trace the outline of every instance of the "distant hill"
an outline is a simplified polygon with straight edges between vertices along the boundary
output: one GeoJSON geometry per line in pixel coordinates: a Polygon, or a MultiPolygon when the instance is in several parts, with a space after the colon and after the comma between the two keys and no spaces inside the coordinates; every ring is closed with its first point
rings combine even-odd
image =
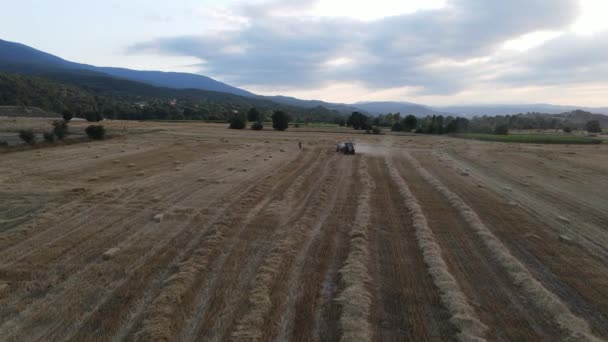
{"type": "Polygon", "coordinates": [[[69,112],[81,117],[89,113],[102,113],[105,118],[143,120],[149,119],[172,120],[188,119],[225,120],[238,113],[243,114],[254,106],[267,117],[275,110],[282,110],[288,112],[294,120],[305,121],[319,121],[330,122],[337,118],[339,114],[324,107],[304,108],[281,104],[265,99],[254,97],[246,97],[228,93],[190,89],[175,89],[158,87],[143,83],[123,79],[92,71],[63,69],[45,72],[44,77],[0,72],[0,106],[33,106],[58,113],[69,112]]]}
{"type": "Polygon", "coordinates": [[[351,105],[374,115],[391,113],[395,113],[399,112],[403,115],[408,115],[410,114],[418,116],[437,115],[441,115],[446,114],[439,111],[434,110],[429,107],[415,103],[405,102],[359,102],[351,105]]]}
{"type": "Polygon", "coordinates": [[[503,115],[509,115],[521,113],[535,113],[558,114],[579,109],[600,114],[608,114],[608,108],[599,108],[575,106],[569,106],[545,104],[523,104],[505,105],[497,104],[495,105],[471,105],[455,106],[433,107],[435,109],[439,111],[457,114],[457,115],[470,117],[475,116],[490,115],[488,116],[503,115]]]}
{"type": "Polygon", "coordinates": [[[116,77],[150,84],[155,86],[179,89],[196,89],[229,93],[251,97],[256,95],[245,90],[234,87],[201,75],[186,73],[151,71],[140,71],[120,68],[104,67],[99,67],[71,62],[58,57],[22,44],[0,40],[0,71],[38,75],[43,75],[50,71],[92,71],[116,77]]]}
{"type": "Polygon", "coordinates": [[[318,100],[303,100],[292,97],[284,96],[259,96],[262,98],[268,99],[273,101],[279,103],[307,108],[323,107],[328,109],[335,110],[341,113],[345,113],[349,114],[355,111],[365,111],[360,108],[358,108],[354,105],[331,103],[318,100]]]}

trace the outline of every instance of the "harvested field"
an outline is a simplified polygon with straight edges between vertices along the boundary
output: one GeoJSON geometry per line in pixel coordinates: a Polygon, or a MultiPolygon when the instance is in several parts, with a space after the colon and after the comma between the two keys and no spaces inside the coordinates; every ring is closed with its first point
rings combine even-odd
{"type": "MultiPolygon", "coordinates": [[[[507,341],[608,340],[608,145],[563,145],[511,144],[444,137],[401,135],[370,135],[311,127],[283,132],[226,129],[225,125],[196,123],[105,122],[118,136],[109,140],[0,153],[0,340],[163,340],[425,341],[470,340],[507,341]],[[357,155],[347,156],[334,152],[337,141],[355,140],[357,155]]],[[[26,119],[34,127],[48,125],[47,119],[26,119]]],[[[74,122],[74,131],[85,124],[74,122]]]]}

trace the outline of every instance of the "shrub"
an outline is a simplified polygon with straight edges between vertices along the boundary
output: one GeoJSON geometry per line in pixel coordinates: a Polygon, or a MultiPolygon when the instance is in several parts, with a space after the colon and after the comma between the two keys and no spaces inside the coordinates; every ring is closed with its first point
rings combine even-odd
{"type": "Polygon", "coordinates": [[[4,141],[5,140],[0,140],[0,148],[5,147],[9,147],[9,146],[8,142],[4,141]]]}
{"type": "Polygon", "coordinates": [[[498,125],[500,126],[496,126],[493,132],[494,134],[499,135],[508,135],[508,131],[509,129],[507,125],[498,125]]]}
{"type": "Polygon", "coordinates": [[[273,126],[275,130],[283,131],[287,129],[288,127],[289,118],[288,114],[282,111],[275,111],[272,116],[273,126]]]}
{"type": "Polygon", "coordinates": [[[563,130],[564,133],[570,133],[572,132],[572,128],[568,127],[564,127],[563,130]]]}
{"type": "Polygon", "coordinates": [[[63,140],[67,134],[68,132],[68,126],[67,121],[61,120],[57,120],[53,122],[53,133],[59,140],[63,140]]]}
{"type": "Polygon", "coordinates": [[[299,128],[300,127],[300,123],[296,122],[294,125],[295,128],[299,128]]]}
{"type": "Polygon", "coordinates": [[[105,129],[103,125],[89,125],[85,130],[86,133],[89,138],[95,140],[100,140],[105,138],[105,133],[106,133],[105,129]]]}
{"type": "Polygon", "coordinates": [[[43,133],[43,137],[45,141],[51,143],[55,141],[55,134],[51,131],[47,132],[45,132],[43,133]]]}
{"type": "Polygon", "coordinates": [[[36,139],[34,132],[30,129],[26,130],[21,130],[19,131],[19,135],[20,139],[24,141],[25,143],[30,144],[30,145],[35,143],[36,139]]]}
{"type": "Polygon", "coordinates": [[[403,130],[403,127],[401,123],[394,123],[391,128],[392,131],[399,132],[403,130]]]}
{"type": "Polygon", "coordinates": [[[375,134],[381,134],[381,129],[378,127],[376,126],[372,128],[372,133],[375,134]]]}
{"type": "Polygon", "coordinates": [[[243,129],[246,127],[246,123],[243,117],[239,116],[235,116],[230,119],[230,123],[229,128],[232,129],[243,129]]]}
{"type": "Polygon", "coordinates": [[[256,121],[256,122],[252,124],[251,129],[254,130],[262,130],[263,128],[263,123],[260,121],[256,121]]]}

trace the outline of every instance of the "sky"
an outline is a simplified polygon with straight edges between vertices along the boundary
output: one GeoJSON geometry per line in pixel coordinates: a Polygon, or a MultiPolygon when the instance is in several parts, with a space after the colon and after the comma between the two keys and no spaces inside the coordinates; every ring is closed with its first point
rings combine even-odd
{"type": "Polygon", "coordinates": [[[0,39],[19,42],[75,62],[147,70],[178,71],[198,73],[259,94],[295,96],[299,98],[351,103],[362,101],[405,101],[436,105],[454,105],[496,103],[544,103],[608,107],[608,0],[287,0],[227,1],[199,0],[102,0],[88,1],[66,0],[2,0],[0,15],[0,39]]]}

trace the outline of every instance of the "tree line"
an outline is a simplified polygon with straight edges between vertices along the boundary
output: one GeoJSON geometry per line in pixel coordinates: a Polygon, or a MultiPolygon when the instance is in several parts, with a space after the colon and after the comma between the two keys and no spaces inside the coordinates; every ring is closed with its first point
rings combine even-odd
{"type": "Polygon", "coordinates": [[[501,116],[481,116],[470,119],[462,117],[435,115],[419,118],[411,114],[404,117],[399,113],[390,113],[372,117],[359,112],[353,112],[346,121],[346,125],[355,129],[363,129],[368,130],[374,127],[385,127],[397,132],[413,132],[427,134],[474,133],[507,134],[509,130],[529,130],[533,129],[540,130],[561,130],[567,133],[577,129],[585,130],[591,133],[599,133],[603,124],[608,121],[608,117],[578,110],[559,114],[549,114],[531,113],[501,116]]]}

